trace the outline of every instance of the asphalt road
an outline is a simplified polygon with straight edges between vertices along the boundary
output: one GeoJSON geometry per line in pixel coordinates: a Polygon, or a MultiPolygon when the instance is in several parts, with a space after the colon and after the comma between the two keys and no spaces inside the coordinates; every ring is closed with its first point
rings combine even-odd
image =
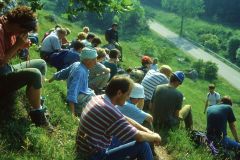
{"type": "Polygon", "coordinates": [[[155,21],[151,21],[147,24],[149,24],[150,29],[154,31],[174,44],[175,44],[176,47],[182,50],[186,53],[197,59],[201,59],[204,61],[211,61],[217,64],[218,68],[219,68],[218,73],[218,75],[222,77],[228,81],[231,85],[239,90],[240,90],[240,73],[234,69],[229,66],[210,54],[193,44],[189,41],[185,39],[180,37],[175,33],[171,31],[167,28],[161,24],[155,21]]]}

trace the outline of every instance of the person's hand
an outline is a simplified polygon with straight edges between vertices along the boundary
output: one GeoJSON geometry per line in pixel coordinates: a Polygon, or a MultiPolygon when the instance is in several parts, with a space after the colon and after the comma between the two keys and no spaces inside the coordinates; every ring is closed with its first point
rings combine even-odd
{"type": "Polygon", "coordinates": [[[159,134],[155,133],[153,134],[154,138],[154,144],[157,146],[159,146],[161,142],[161,138],[159,134]]]}
{"type": "Polygon", "coordinates": [[[16,44],[14,45],[17,45],[19,49],[25,48],[23,47],[27,44],[29,44],[28,35],[29,34],[24,33],[22,35],[21,33],[18,37],[17,35],[16,44]]]}

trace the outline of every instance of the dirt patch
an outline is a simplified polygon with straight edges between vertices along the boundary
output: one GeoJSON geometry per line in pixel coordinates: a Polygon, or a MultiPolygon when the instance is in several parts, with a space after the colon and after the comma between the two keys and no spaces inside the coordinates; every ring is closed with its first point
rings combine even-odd
{"type": "Polygon", "coordinates": [[[165,147],[163,146],[155,146],[155,151],[157,154],[159,158],[159,160],[173,160],[173,159],[167,152],[165,147]]]}

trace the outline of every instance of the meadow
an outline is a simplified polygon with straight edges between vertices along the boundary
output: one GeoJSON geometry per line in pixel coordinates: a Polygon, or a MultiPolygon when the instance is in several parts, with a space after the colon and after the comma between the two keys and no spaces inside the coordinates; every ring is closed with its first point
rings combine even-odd
{"type": "MultiPolygon", "coordinates": [[[[66,91],[66,81],[58,81],[50,84],[46,82],[43,89],[42,95],[46,97],[45,105],[47,106],[50,113],[50,122],[56,127],[56,131],[52,134],[47,133],[47,131],[41,128],[36,128],[30,121],[25,108],[28,107],[27,101],[24,95],[24,88],[17,93],[18,97],[15,102],[15,106],[13,110],[13,117],[7,121],[0,122],[0,159],[9,160],[15,159],[18,160],[46,160],[50,159],[63,160],[74,159],[74,149],[76,132],[78,125],[78,121],[72,117],[65,103],[66,91]]],[[[135,36],[130,40],[120,41],[123,47],[123,61],[120,65],[124,68],[140,66],[140,57],[146,53],[153,57],[158,57],[160,61],[159,65],[164,64],[170,65],[174,71],[179,70],[185,70],[189,69],[194,61],[191,57],[187,57],[184,53],[173,46],[173,45],[149,31],[144,34],[135,36]],[[179,59],[184,59],[184,61],[179,61],[179,59]]],[[[168,143],[164,144],[169,154],[175,159],[183,160],[186,159],[190,160],[213,159],[209,151],[202,147],[196,148],[184,129],[184,125],[181,125],[180,129],[170,132],[169,137],[165,137],[168,143]]],[[[202,80],[193,81],[187,77],[180,89],[186,98],[183,104],[191,104],[194,122],[194,129],[200,130],[204,131],[206,126],[206,116],[203,112],[205,101],[208,90],[208,85],[210,82],[202,80]]],[[[38,11],[39,23],[39,35],[40,41],[46,31],[55,26],[56,22],[64,26],[70,28],[72,32],[68,39],[72,39],[76,37],[77,33],[80,32],[84,24],[78,23],[71,23],[66,20],[66,15],[57,18],[55,23],[48,20],[54,13],[44,10],[38,11]]],[[[226,82],[223,78],[219,77],[215,82],[218,92],[222,95],[230,95],[235,103],[233,108],[238,122],[240,121],[240,102],[239,91],[226,82]]],[[[39,58],[38,46],[33,46],[30,50],[31,58],[39,58]]],[[[49,66],[48,69],[47,78],[50,78],[56,70],[49,66]]],[[[104,31],[98,30],[97,35],[104,39],[102,34],[104,31]]],[[[159,133],[164,137],[164,130],[159,133]]],[[[20,62],[17,58],[13,63],[20,62]]],[[[240,122],[236,125],[240,129],[240,122]]],[[[94,27],[90,31],[95,32],[94,27]]]]}

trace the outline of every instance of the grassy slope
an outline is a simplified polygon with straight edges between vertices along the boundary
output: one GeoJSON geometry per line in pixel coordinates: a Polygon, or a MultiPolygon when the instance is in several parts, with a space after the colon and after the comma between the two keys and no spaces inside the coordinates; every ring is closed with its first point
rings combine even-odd
{"type": "MultiPolygon", "coordinates": [[[[52,114],[51,117],[51,122],[57,127],[57,131],[51,135],[46,134],[45,130],[29,125],[29,122],[26,118],[26,112],[23,108],[24,96],[18,100],[15,120],[9,122],[5,125],[1,126],[0,139],[0,159],[73,159],[73,155],[75,140],[75,136],[78,123],[70,115],[64,103],[64,98],[66,94],[66,86],[65,82],[62,81],[44,85],[43,95],[47,97],[46,104],[52,114]]],[[[206,95],[208,82],[202,80],[195,82],[187,79],[179,89],[184,93],[186,99],[185,103],[190,103],[193,107],[194,126],[198,129],[204,130],[206,121],[203,113],[204,100],[206,95]]],[[[169,142],[167,146],[169,152],[178,159],[212,159],[211,158],[206,158],[206,155],[202,149],[196,150],[190,143],[183,130],[179,130],[174,134],[170,134],[169,142]]],[[[170,44],[151,33],[147,33],[141,38],[149,39],[153,39],[154,45],[158,46],[159,52],[165,52],[170,55],[167,60],[168,64],[172,66],[174,70],[179,69],[188,69],[190,66],[190,61],[182,64],[177,61],[175,57],[184,57],[184,54],[180,51],[176,49],[170,44]]],[[[142,54],[142,39],[139,38],[133,41],[122,42],[125,54],[123,66],[139,66],[140,58],[138,56],[142,54]]],[[[227,94],[231,96],[236,100],[240,98],[236,95],[238,91],[230,86],[223,80],[217,81],[218,87],[218,91],[222,94],[227,94]]],[[[39,32],[41,37],[45,31],[56,24],[48,22],[44,16],[48,15],[53,13],[43,11],[39,11],[39,17],[40,27],[39,32]]],[[[62,18],[58,18],[58,23],[62,24],[72,30],[71,38],[75,37],[76,33],[80,31],[82,27],[78,24],[71,24],[62,18]]],[[[33,47],[31,54],[33,59],[38,57],[38,56],[33,47]]],[[[49,67],[48,78],[55,72],[55,69],[49,67]]],[[[239,107],[235,107],[236,114],[239,115],[240,113],[239,107]]],[[[22,91],[18,94],[24,95],[24,91],[22,91]]],[[[237,115],[238,122],[240,119],[237,115]]]]}

